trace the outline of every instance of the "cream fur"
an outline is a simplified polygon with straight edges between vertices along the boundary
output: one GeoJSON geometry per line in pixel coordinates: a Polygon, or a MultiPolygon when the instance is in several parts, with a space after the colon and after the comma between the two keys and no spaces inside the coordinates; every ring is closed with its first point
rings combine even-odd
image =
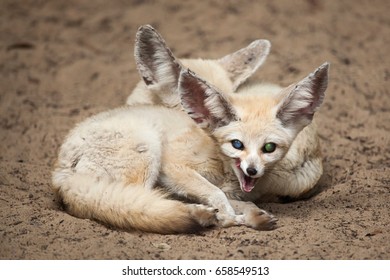
{"type": "MultiPolygon", "coordinates": [[[[265,201],[277,201],[284,196],[290,199],[299,199],[314,191],[318,181],[323,172],[321,151],[315,124],[304,118],[299,121],[295,121],[288,131],[284,130],[288,135],[287,139],[291,140],[303,126],[309,125],[301,131],[291,143],[286,143],[283,151],[277,151],[284,158],[271,168],[262,167],[261,161],[253,151],[247,160],[241,162],[242,169],[246,170],[250,165],[256,165],[260,169],[256,176],[261,177],[255,188],[250,194],[241,194],[245,199],[265,201]]],[[[236,109],[241,116],[248,112],[258,112],[270,124],[275,124],[274,120],[277,108],[276,104],[288,96],[279,85],[265,83],[261,84],[257,83],[247,85],[240,87],[236,86],[245,82],[248,77],[253,74],[264,61],[269,52],[270,46],[269,42],[265,40],[259,40],[234,53],[217,60],[189,59],[180,60],[182,67],[190,69],[207,82],[224,93],[233,93],[238,87],[236,94],[250,96],[256,95],[263,98],[258,102],[244,100],[236,109]],[[250,59],[256,63],[251,69],[242,70],[244,58],[251,55],[258,59],[250,59]]],[[[127,104],[156,104],[181,110],[180,101],[178,95],[177,88],[156,86],[148,87],[141,81],[128,98],[127,104]]],[[[274,125],[265,125],[259,135],[251,135],[252,139],[258,139],[251,146],[255,147],[266,140],[268,135],[273,135],[274,139],[267,139],[274,141],[284,137],[276,132],[283,129],[274,125]]],[[[311,82],[299,85],[302,93],[300,98],[294,99],[289,108],[293,111],[300,107],[307,105],[311,97],[306,90],[311,82]]],[[[239,138],[238,131],[231,132],[230,139],[239,138]]],[[[232,145],[228,143],[221,147],[226,151],[232,145]]],[[[285,110],[284,116],[289,119],[289,111],[285,110]]],[[[158,37],[162,40],[160,35],[154,30],[155,34],[153,38],[158,37]]],[[[310,79],[315,72],[304,79],[310,79]]],[[[159,42],[155,39],[153,45],[159,42]]],[[[169,50],[164,41],[164,47],[169,50]]],[[[259,126],[253,122],[252,126],[259,126]]],[[[142,27],[139,32],[144,32],[142,27]]],[[[151,30],[146,27],[147,32],[151,30]]],[[[319,104],[323,101],[319,100],[319,104]]]]}
{"type": "MultiPolygon", "coordinates": [[[[245,201],[258,201],[269,193],[275,194],[275,190],[290,195],[301,194],[300,184],[301,176],[313,175],[304,168],[315,170],[316,160],[297,160],[297,152],[301,157],[299,145],[293,150],[295,138],[311,146],[310,139],[305,138],[312,130],[307,131],[301,138],[296,136],[303,127],[299,129],[293,124],[285,126],[276,116],[284,113],[279,108],[286,108],[284,96],[292,94],[282,90],[279,95],[253,93],[225,95],[189,71],[181,70],[178,87],[179,96],[186,112],[168,108],[148,105],[128,106],[96,115],[77,125],[69,134],[60,150],[57,166],[53,173],[53,186],[69,212],[77,217],[95,219],[116,227],[163,233],[191,232],[210,225],[228,226],[245,225],[261,230],[274,228],[276,220],[273,216],[245,201]],[[271,154],[260,152],[265,142],[274,141],[278,148],[271,154]],[[282,181],[290,175],[292,170],[301,175],[286,188],[282,181]],[[233,137],[243,142],[245,147],[238,151],[230,145],[233,137]],[[168,194],[198,203],[189,204],[167,198],[168,194]],[[202,119],[201,123],[211,123],[203,129],[190,118],[202,119]],[[260,172],[253,176],[245,171],[248,165],[260,172]],[[250,188],[246,187],[247,181],[254,183],[250,188]],[[291,155],[292,161],[284,155],[291,155]]],[[[322,96],[324,92],[315,93],[315,85],[306,87],[312,96],[322,96]]],[[[291,95],[291,101],[301,96],[300,91],[291,95]]],[[[327,64],[318,75],[327,75],[327,64]]]]}
{"type": "MultiPolygon", "coordinates": [[[[128,229],[135,229],[162,233],[191,232],[210,225],[228,226],[242,224],[244,220],[244,215],[236,215],[227,198],[218,186],[225,180],[225,173],[230,171],[224,169],[224,162],[213,139],[182,112],[161,107],[138,106],[121,108],[96,115],[79,124],[69,134],[60,150],[57,166],[53,173],[53,186],[69,212],[77,217],[95,219],[112,226],[128,229]],[[202,204],[188,204],[166,198],[170,193],[202,204]],[[161,184],[161,191],[155,189],[161,184]]],[[[273,216],[267,214],[268,219],[262,220],[263,224],[256,227],[265,229],[274,227],[273,216]]]]}
{"type": "MultiPolygon", "coordinates": [[[[237,60],[232,64],[211,60],[176,60],[160,37],[155,37],[154,29],[146,28],[161,51],[157,59],[159,67],[156,73],[150,71],[157,58],[149,59],[145,66],[141,60],[136,61],[147,85],[141,81],[127,101],[129,106],[96,115],[79,124],[69,134],[60,150],[57,166],[53,173],[53,186],[69,212],[77,217],[95,219],[116,227],[163,233],[192,232],[206,226],[215,225],[225,226],[244,225],[261,230],[274,228],[276,219],[252,203],[265,200],[274,201],[284,196],[299,199],[312,191],[322,173],[322,160],[315,124],[310,122],[314,113],[321,104],[326,87],[328,64],[322,66],[300,82],[284,89],[274,85],[264,85],[258,84],[242,88],[236,93],[231,93],[264,62],[264,57],[254,66],[237,76],[226,65],[240,65],[237,60]],[[264,145],[271,142],[276,144],[276,150],[271,153],[262,152],[264,145]],[[231,141],[236,139],[244,142],[244,149],[238,150],[233,147],[231,141]],[[194,203],[186,203],[170,198],[170,194],[174,196],[194,203]],[[256,169],[256,174],[249,174],[248,168],[256,169]],[[196,74],[186,70],[191,67],[196,74]]],[[[247,53],[244,48],[235,55],[226,57],[236,59],[247,53]]],[[[267,44],[261,44],[266,57],[268,53],[267,44]]]]}

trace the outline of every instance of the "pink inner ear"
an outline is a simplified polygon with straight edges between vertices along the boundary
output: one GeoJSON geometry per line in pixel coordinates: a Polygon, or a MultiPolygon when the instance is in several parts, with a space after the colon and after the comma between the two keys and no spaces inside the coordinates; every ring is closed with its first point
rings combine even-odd
{"type": "Polygon", "coordinates": [[[306,107],[308,108],[303,108],[299,110],[298,110],[296,115],[297,117],[299,116],[303,116],[309,119],[310,120],[312,120],[314,115],[314,111],[315,112],[311,107],[306,107]]]}
{"type": "Polygon", "coordinates": [[[313,95],[311,96],[313,97],[311,101],[307,106],[297,110],[296,115],[299,116],[299,115],[309,117],[307,118],[312,119],[317,107],[318,101],[318,100],[317,96],[313,95]]]}
{"type": "MultiPolygon", "coordinates": [[[[198,124],[203,123],[203,119],[199,117],[192,117],[193,120],[198,124]]],[[[191,114],[190,115],[191,117],[191,114]]]]}
{"type": "Polygon", "coordinates": [[[181,88],[182,92],[181,96],[183,105],[189,115],[193,118],[196,123],[201,123],[205,121],[210,118],[210,111],[206,108],[205,104],[205,100],[208,98],[206,94],[207,88],[197,80],[197,78],[189,74],[183,74],[181,81],[181,88]]]}
{"type": "Polygon", "coordinates": [[[189,70],[182,70],[179,81],[179,92],[183,108],[197,123],[201,123],[203,128],[208,127],[212,129],[222,126],[236,119],[236,115],[229,101],[219,92],[200,78],[194,73],[189,70]]]}

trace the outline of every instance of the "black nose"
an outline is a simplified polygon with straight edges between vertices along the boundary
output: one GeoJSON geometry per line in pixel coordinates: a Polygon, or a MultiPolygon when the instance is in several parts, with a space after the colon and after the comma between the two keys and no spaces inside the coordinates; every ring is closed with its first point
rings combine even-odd
{"type": "Polygon", "coordinates": [[[254,168],[250,167],[249,166],[246,170],[248,174],[248,175],[253,176],[257,174],[257,170],[254,168]]]}

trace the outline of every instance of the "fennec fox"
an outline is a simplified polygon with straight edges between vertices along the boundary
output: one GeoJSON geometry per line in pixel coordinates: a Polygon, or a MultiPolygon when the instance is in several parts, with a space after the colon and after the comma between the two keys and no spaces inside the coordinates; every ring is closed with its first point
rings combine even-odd
{"type": "Polygon", "coordinates": [[[60,150],[57,166],[53,173],[53,185],[70,214],[83,218],[95,219],[116,227],[162,233],[192,232],[211,225],[224,226],[245,225],[262,231],[275,228],[276,219],[249,201],[256,201],[259,197],[257,190],[261,188],[265,173],[282,160],[299,132],[310,123],[315,112],[322,102],[327,84],[328,64],[324,64],[301,81],[282,90],[277,94],[260,94],[225,95],[187,69],[179,72],[178,93],[184,111],[158,106],[129,106],[101,113],[86,120],[78,125],[70,132],[60,150]]]}
{"type": "MultiPolygon", "coordinates": [[[[277,96],[283,88],[277,85],[256,83],[238,87],[263,64],[270,50],[270,43],[266,40],[258,40],[253,42],[249,46],[218,60],[205,60],[199,59],[177,60],[167,46],[160,34],[150,26],[140,26],[136,36],[135,55],[138,70],[144,82],[139,83],[127,100],[127,104],[147,104],[160,105],[181,110],[180,99],[177,90],[179,72],[187,67],[225,94],[239,90],[234,94],[247,95],[257,94],[266,99],[273,95],[277,96]]],[[[255,190],[258,201],[290,201],[309,197],[318,191],[318,182],[323,173],[322,160],[319,139],[315,123],[313,122],[301,131],[289,147],[287,154],[278,163],[266,168],[262,177],[258,182],[255,190]]],[[[269,132],[265,130],[258,140],[265,138],[269,132]]],[[[262,106],[260,100],[257,106],[262,106]]]]}
{"type": "Polygon", "coordinates": [[[168,47],[160,34],[151,25],[145,25],[140,27],[136,35],[135,54],[135,60],[143,81],[139,82],[125,103],[129,105],[143,104],[162,105],[166,107],[174,107],[181,109],[179,97],[177,93],[177,87],[179,74],[182,69],[188,68],[209,83],[218,88],[223,92],[235,92],[264,62],[269,53],[271,43],[267,40],[256,40],[244,48],[218,59],[176,59],[168,47]]]}

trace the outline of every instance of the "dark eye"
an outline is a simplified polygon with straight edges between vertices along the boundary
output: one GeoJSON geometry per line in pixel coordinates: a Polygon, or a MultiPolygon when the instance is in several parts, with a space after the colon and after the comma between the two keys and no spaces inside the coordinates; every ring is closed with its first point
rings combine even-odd
{"type": "Polygon", "coordinates": [[[241,150],[245,149],[244,148],[244,147],[243,143],[239,140],[235,139],[231,141],[232,146],[236,149],[241,150]]]}
{"type": "Polygon", "coordinates": [[[276,148],[276,144],[271,142],[270,143],[266,143],[263,147],[263,149],[262,149],[264,153],[270,153],[274,152],[276,148]]]}

